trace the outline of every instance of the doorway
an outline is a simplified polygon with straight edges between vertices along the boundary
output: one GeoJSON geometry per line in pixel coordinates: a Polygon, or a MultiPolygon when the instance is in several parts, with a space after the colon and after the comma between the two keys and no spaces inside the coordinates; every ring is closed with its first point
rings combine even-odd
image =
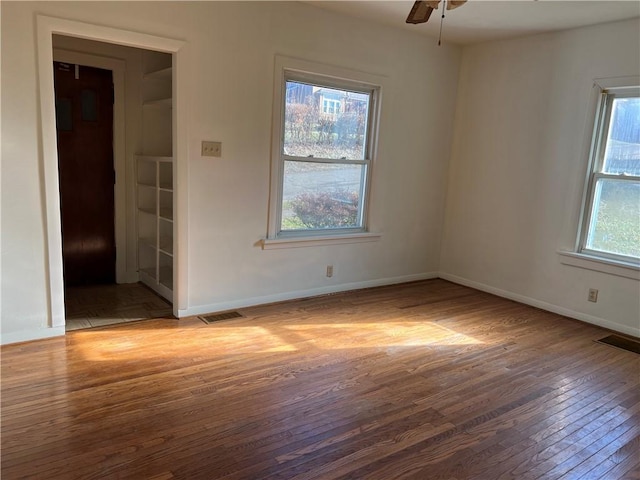
{"type": "MultiPolygon", "coordinates": [[[[140,49],[58,35],[53,35],[54,59],[53,65],[56,121],[64,283],[65,331],[154,318],[172,316],[171,296],[168,302],[138,281],[148,282],[148,270],[144,270],[140,255],[140,197],[137,167],[139,155],[131,154],[147,150],[151,141],[147,132],[150,112],[144,106],[147,92],[140,86],[157,88],[171,82],[163,75],[160,81],[144,80],[150,76],[145,71],[155,66],[149,59],[157,59],[171,66],[171,55],[140,49]]],[[[171,119],[169,115],[162,133],[168,162],[172,161],[171,142],[165,141],[172,138],[171,119]]],[[[156,121],[154,131],[161,127],[156,121]]]]}
{"type": "Polygon", "coordinates": [[[116,283],[116,235],[114,138],[113,131],[115,95],[112,70],[65,62],[53,61],[56,116],[56,131],[57,137],[65,301],[66,331],[110,325],[145,319],[171,316],[171,305],[139,283],[116,283]]]}
{"type": "MultiPolygon", "coordinates": [[[[187,177],[187,162],[177,160],[187,158],[186,110],[178,107],[186,104],[189,95],[186,82],[176,80],[188,78],[184,75],[187,68],[183,48],[187,44],[183,41],[120,29],[42,15],[36,15],[38,74],[41,123],[41,149],[43,172],[43,188],[45,211],[45,229],[46,233],[45,256],[48,266],[47,326],[51,329],[50,336],[65,332],[65,310],[62,236],[56,132],[55,92],[52,71],[53,59],[53,36],[60,36],[91,41],[107,46],[125,46],[145,50],[167,53],[173,57],[175,68],[173,76],[175,94],[171,131],[174,142],[171,154],[176,166],[175,175],[184,182],[187,177]]],[[[176,273],[172,311],[177,316],[187,308],[186,272],[183,267],[187,264],[186,252],[187,238],[186,190],[177,186],[181,183],[175,179],[175,204],[176,214],[173,231],[179,233],[173,258],[176,273]]],[[[120,158],[126,168],[127,178],[135,179],[134,155],[138,152],[133,148],[116,155],[116,167],[120,158]]],[[[127,252],[126,264],[128,270],[131,265],[137,280],[137,263],[135,251],[136,233],[127,223],[127,244],[133,236],[134,248],[127,252]]],[[[127,203],[136,203],[135,184],[132,191],[127,185],[126,193],[127,203]]],[[[116,218],[120,204],[116,193],[116,218]]],[[[136,215],[127,212],[127,222],[136,215]]],[[[115,121],[117,139],[117,129],[122,122],[115,121]]],[[[125,173],[117,167],[117,176],[125,173]]],[[[118,231],[116,227],[116,245],[118,245],[118,231]]],[[[116,264],[120,265],[116,248],[116,264]]]]}

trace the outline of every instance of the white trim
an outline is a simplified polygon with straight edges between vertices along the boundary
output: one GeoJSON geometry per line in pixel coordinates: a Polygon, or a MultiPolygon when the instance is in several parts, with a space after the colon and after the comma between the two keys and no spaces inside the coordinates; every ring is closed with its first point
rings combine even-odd
{"type": "Polygon", "coordinates": [[[127,231],[134,226],[127,226],[127,194],[132,180],[127,168],[125,139],[126,125],[125,102],[125,68],[126,62],[122,60],[93,54],[82,53],[69,50],[54,48],[53,53],[54,61],[69,63],[104,69],[112,71],[114,90],[113,123],[113,143],[114,167],[116,174],[114,193],[114,198],[116,258],[116,283],[125,283],[137,281],[137,274],[135,270],[129,271],[126,261],[128,248],[136,249],[134,245],[129,245],[127,241],[127,231]]]}
{"type": "Polygon", "coordinates": [[[634,328],[597,317],[562,307],[512,292],[493,287],[485,284],[449,274],[440,272],[438,277],[445,280],[499,296],[508,299],[564,316],[575,319],[601,327],[638,337],[640,337],[640,328],[634,328]]]}
{"type": "Polygon", "coordinates": [[[37,15],[37,47],[38,81],[40,100],[40,155],[42,159],[44,192],[46,249],[45,254],[48,282],[48,324],[51,328],[64,326],[65,322],[61,227],[55,120],[53,73],[52,65],[53,59],[52,34],[58,34],[139,48],[172,53],[175,67],[173,74],[174,105],[173,114],[173,153],[177,166],[177,173],[174,177],[177,195],[176,203],[177,217],[181,223],[174,222],[174,228],[178,231],[177,246],[174,258],[174,270],[177,274],[174,308],[174,315],[187,304],[187,231],[188,211],[186,190],[188,179],[188,149],[187,132],[188,78],[184,56],[186,43],[182,41],[59,18],[37,15]]]}
{"type": "Polygon", "coordinates": [[[47,267],[48,281],[48,323],[51,328],[65,326],[64,294],[61,226],[57,148],[57,143],[55,127],[55,98],[52,66],[53,62],[52,34],[56,32],[42,16],[37,16],[37,44],[38,74],[40,101],[40,128],[41,132],[40,155],[43,160],[43,176],[45,204],[45,217],[46,247],[45,258],[48,263],[47,267]]]}
{"type": "Polygon", "coordinates": [[[260,241],[263,250],[276,249],[305,247],[341,244],[358,243],[378,241],[381,237],[381,234],[365,232],[363,233],[356,233],[337,235],[328,235],[324,236],[318,235],[312,237],[306,236],[297,236],[282,237],[274,239],[265,238],[260,241]]]}
{"type": "Polygon", "coordinates": [[[172,96],[173,100],[172,119],[173,150],[172,155],[174,160],[173,181],[174,208],[173,253],[174,262],[173,275],[173,314],[178,318],[180,309],[188,308],[188,234],[189,230],[188,189],[189,183],[188,120],[189,90],[190,76],[188,72],[189,62],[189,51],[186,43],[180,41],[180,46],[176,46],[172,56],[172,96]]]}
{"type": "Polygon", "coordinates": [[[53,327],[7,333],[2,334],[0,337],[0,344],[5,345],[36,340],[41,340],[65,335],[65,326],[59,326],[57,327],[53,327]]]}
{"type": "Polygon", "coordinates": [[[216,312],[267,304],[328,294],[362,289],[438,278],[438,272],[426,272],[426,273],[378,279],[368,281],[347,283],[339,285],[334,285],[327,287],[320,287],[277,294],[220,302],[211,304],[192,307],[180,311],[178,316],[181,317],[206,314],[216,312]]]}
{"type": "Polygon", "coordinates": [[[640,86],[640,76],[636,75],[631,76],[607,77],[594,79],[594,85],[598,87],[602,90],[613,89],[625,89],[628,87],[636,87],[640,86]]]}
{"type": "Polygon", "coordinates": [[[629,263],[592,255],[570,251],[557,251],[561,264],[591,270],[617,276],[628,278],[636,280],[640,280],[640,264],[629,263]]]}

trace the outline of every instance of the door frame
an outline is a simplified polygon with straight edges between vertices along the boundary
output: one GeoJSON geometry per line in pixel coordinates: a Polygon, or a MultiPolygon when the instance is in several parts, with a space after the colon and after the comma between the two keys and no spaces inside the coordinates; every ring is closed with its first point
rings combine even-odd
{"type": "Polygon", "coordinates": [[[187,198],[188,166],[187,117],[186,107],[188,103],[187,49],[184,41],[42,15],[37,15],[37,57],[40,106],[40,138],[39,153],[42,161],[45,219],[45,260],[47,267],[48,299],[48,328],[59,328],[65,326],[65,316],[61,222],[55,108],[55,97],[53,75],[53,35],[57,34],[173,54],[173,102],[172,125],[174,169],[174,188],[176,217],[174,221],[174,293],[173,312],[176,316],[187,308],[187,275],[188,215],[187,198]]]}
{"type": "Polygon", "coordinates": [[[126,260],[128,247],[127,236],[127,179],[133,178],[127,170],[125,146],[126,119],[125,112],[125,61],[118,59],[63,49],[53,48],[53,61],[103,69],[111,71],[114,88],[113,119],[113,164],[115,172],[114,201],[114,221],[116,256],[115,275],[116,283],[136,282],[135,270],[132,276],[127,270],[126,260]]]}

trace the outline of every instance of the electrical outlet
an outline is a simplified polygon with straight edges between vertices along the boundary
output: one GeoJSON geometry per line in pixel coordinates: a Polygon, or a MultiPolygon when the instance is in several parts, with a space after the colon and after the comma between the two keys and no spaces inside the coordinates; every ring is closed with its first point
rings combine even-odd
{"type": "Polygon", "coordinates": [[[201,151],[201,155],[204,156],[217,157],[221,157],[221,146],[222,148],[221,142],[209,141],[202,141],[201,151]]]}
{"type": "Polygon", "coordinates": [[[332,277],[333,275],[333,265],[328,265],[326,268],[326,276],[328,277],[332,277]]]}
{"type": "Polygon", "coordinates": [[[598,294],[598,290],[596,289],[589,289],[588,297],[588,301],[593,302],[597,302],[598,294]]]}

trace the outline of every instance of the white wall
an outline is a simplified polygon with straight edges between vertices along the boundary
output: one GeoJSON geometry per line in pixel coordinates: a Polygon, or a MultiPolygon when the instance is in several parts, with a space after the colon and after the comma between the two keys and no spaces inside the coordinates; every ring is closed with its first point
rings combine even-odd
{"type": "Polygon", "coordinates": [[[465,48],[462,61],[448,188],[440,270],[441,276],[630,334],[640,335],[640,293],[638,281],[561,264],[556,251],[574,246],[586,168],[586,145],[589,139],[591,90],[594,78],[638,75],[640,71],[640,29],[638,19],[563,32],[490,43],[465,48]],[[587,288],[599,288],[598,304],[587,302],[587,288]]]}
{"type": "Polygon", "coordinates": [[[188,193],[188,307],[181,313],[195,313],[328,291],[428,277],[437,274],[445,190],[460,54],[458,46],[436,47],[433,41],[401,31],[347,18],[307,5],[289,2],[59,2],[2,2],[2,341],[33,338],[61,332],[48,330],[47,295],[42,173],[37,96],[35,36],[35,13],[185,40],[189,50],[186,69],[189,78],[188,127],[189,156],[178,162],[188,162],[189,177],[179,183],[188,193]],[[274,54],[287,55],[387,76],[383,98],[378,158],[374,166],[371,205],[371,228],[382,234],[382,240],[372,243],[261,251],[257,241],[266,235],[268,202],[274,54]],[[223,143],[222,159],[200,158],[200,140],[217,140],[223,143]],[[324,276],[326,264],[334,264],[334,275],[330,280],[324,276]]]}

